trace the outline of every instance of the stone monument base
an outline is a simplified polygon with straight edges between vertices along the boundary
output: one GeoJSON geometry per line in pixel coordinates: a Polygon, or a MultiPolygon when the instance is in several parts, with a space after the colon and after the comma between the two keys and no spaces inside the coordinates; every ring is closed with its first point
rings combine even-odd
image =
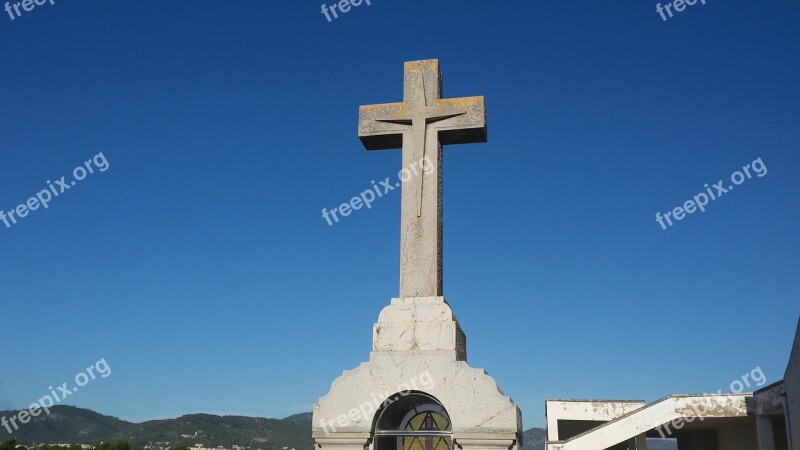
{"type": "Polygon", "coordinates": [[[313,437],[317,446],[342,450],[374,449],[376,416],[386,407],[404,396],[419,393],[432,397],[441,404],[450,420],[453,446],[465,450],[522,450],[522,429],[521,412],[515,403],[501,391],[494,379],[483,370],[469,367],[466,361],[466,338],[444,297],[395,298],[382,312],[373,330],[373,350],[368,361],[345,373],[333,382],[330,392],[315,405],[313,416],[313,437]]]}

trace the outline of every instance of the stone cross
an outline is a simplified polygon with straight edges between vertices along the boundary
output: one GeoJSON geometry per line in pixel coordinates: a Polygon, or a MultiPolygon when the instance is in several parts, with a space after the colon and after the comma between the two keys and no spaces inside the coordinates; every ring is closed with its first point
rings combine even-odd
{"type": "Polygon", "coordinates": [[[377,150],[402,148],[403,168],[416,175],[403,182],[401,206],[401,243],[400,298],[443,296],[442,260],[442,145],[481,142],[487,141],[485,100],[482,96],[447,99],[442,99],[442,81],[437,60],[405,62],[404,75],[404,102],[360,106],[359,114],[359,137],[367,150],[377,150]]]}

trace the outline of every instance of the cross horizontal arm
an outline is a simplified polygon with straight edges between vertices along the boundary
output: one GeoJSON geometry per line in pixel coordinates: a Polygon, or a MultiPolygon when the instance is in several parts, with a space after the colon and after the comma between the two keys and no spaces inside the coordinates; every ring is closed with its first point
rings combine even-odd
{"type": "MultiPolygon", "coordinates": [[[[426,121],[437,129],[440,141],[443,145],[483,142],[487,142],[487,131],[485,99],[481,96],[447,99],[438,99],[434,105],[426,107],[426,121]]],[[[359,137],[367,150],[393,149],[402,147],[403,135],[411,124],[411,116],[406,102],[364,105],[359,108],[359,137]]]]}
{"type": "Polygon", "coordinates": [[[434,106],[427,107],[427,115],[432,123],[436,117],[451,117],[433,125],[439,132],[440,142],[445,145],[452,144],[487,142],[487,127],[485,101],[483,96],[474,97],[467,97],[438,100],[434,106]]]}
{"type": "Polygon", "coordinates": [[[367,150],[378,150],[402,148],[403,132],[407,130],[409,126],[399,123],[407,118],[407,108],[404,102],[382,104],[364,105],[359,108],[359,137],[367,150]]]}

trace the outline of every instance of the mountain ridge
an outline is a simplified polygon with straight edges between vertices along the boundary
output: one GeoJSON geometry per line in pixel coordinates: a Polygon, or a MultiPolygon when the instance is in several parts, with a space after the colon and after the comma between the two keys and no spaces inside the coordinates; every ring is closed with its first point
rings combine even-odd
{"type": "MultiPolygon", "coordinates": [[[[33,417],[29,423],[23,425],[11,435],[4,428],[0,428],[0,441],[7,439],[16,439],[20,445],[39,444],[98,444],[102,442],[126,441],[134,446],[189,447],[199,443],[208,448],[222,446],[229,449],[234,445],[247,446],[254,450],[284,450],[284,448],[300,450],[313,450],[314,446],[311,437],[311,412],[301,413],[278,419],[231,415],[222,416],[202,413],[188,414],[172,419],[159,419],[136,423],[98,413],[92,410],[64,405],[50,407],[51,413],[33,417]]],[[[545,433],[543,429],[533,428],[524,432],[525,450],[540,450],[544,448],[545,433]]],[[[0,411],[0,417],[15,417],[19,411],[0,411]]]]}

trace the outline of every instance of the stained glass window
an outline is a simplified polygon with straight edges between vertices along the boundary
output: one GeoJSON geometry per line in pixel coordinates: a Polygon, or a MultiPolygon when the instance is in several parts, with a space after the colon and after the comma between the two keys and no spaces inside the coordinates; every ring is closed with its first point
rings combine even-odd
{"type": "Polygon", "coordinates": [[[392,397],[381,411],[376,422],[375,438],[376,450],[452,450],[453,446],[452,429],[449,417],[443,406],[434,398],[426,394],[416,393],[403,396],[399,395],[392,397]]]}

